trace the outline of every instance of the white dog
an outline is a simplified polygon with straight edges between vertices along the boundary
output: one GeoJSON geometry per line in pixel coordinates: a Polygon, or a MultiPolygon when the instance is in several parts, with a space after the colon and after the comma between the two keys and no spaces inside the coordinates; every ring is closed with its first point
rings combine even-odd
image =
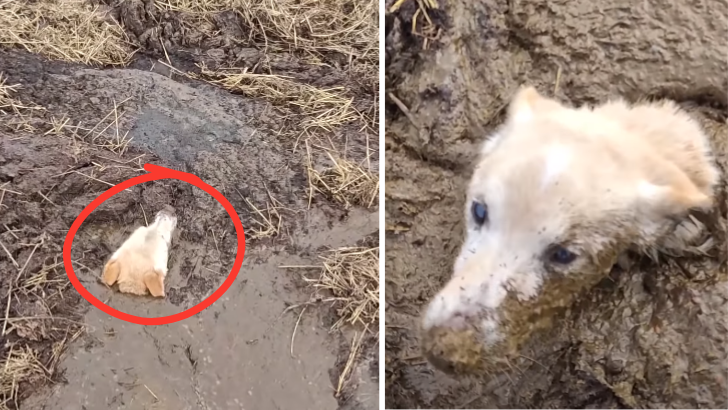
{"type": "Polygon", "coordinates": [[[465,211],[466,237],[450,280],[431,301],[423,316],[423,345],[426,355],[436,367],[449,372],[494,371],[508,367],[508,360],[535,330],[549,326],[555,313],[573,302],[582,290],[592,287],[608,273],[620,254],[629,248],[640,250],[676,244],[675,229],[691,209],[711,208],[719,173],[711,157],[709,142],[698,124],[670,101],[632,105],[620,100],[594,107],[571,108],[542,96],[533,87],[524,87],[516,94],[510,105],[506,122],[484,145],[468,189],[465,211]]]}
{"type": "Polygon", "coordinates": [[[172,208],[160,210],[156,215],[154,222],[149,227],[138,227],[112,256],[105,266],[103,273],[103,281],[110,286],[118,282],[120,292],[143,295],[149,291],[153,297],[165,297],[164,282],[167,272],[168,255],[172,234],[178,221],[172,208]]]}

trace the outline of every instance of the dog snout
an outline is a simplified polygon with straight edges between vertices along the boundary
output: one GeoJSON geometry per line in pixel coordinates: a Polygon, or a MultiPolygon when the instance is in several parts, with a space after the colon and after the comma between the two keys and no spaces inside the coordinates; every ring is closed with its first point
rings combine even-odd
{"type": "MultiPolygon", "coordinates": [[[[505,347],[506,329],[502,327],[497,310],[480,307],[466,310],[458,310],[452,311],[447,315],[441,316],[441,320],[428,322],[423,326],[422,339],[423,356],[438,370],[455,375],[476,374],[484,371],[488,372],[500,368],[504,359],[505,347]]],[[[432,305],[437,308],[436,304],[432,305]]]]}
{"type": "Polygon", "coordinates": [[[475,313],[469,306],[462,304],[461,298],[448,292],[444,289],[429,304],[426,311],[423,324],[425,329],[434,328],[436,327],[456,330],[464,328],[467,322],[472,319],[475,313]]]}
{"type": "MultiPolygon", "coordinates": [[[[489,367],[494,359],[489,357],[502,346],[503,336],[501,332],[498,309],[502,298],[501,286],[475,271],[462,270],[451,279],[430,302],[425,311],[422,324],[422,338],[423,356],[438,370],[451,374],[472,374],[489,367]]],[[[464,268],[475,268],[469,262],[464,268]]]]}
{"type": "Polygon", "coordinates": [[[477,354],[472,354],[476,345],[472,325],[469,329],[468,323],[473,323],[474,315],[470,312],[460,303],[461,299],[459,293],[453,293],[451,287],[445,286],[428,305],[423,320],[422,348],[424,357],[437,369],[449,374],[460,373],[473,366],[473,362],[477,358],[477,354]]]}
{"type": "Polygon", "coordinates": [[[475,272],[468,272],[453,277],[437,294],[430,302],[426,310],[423,323],[425,328],[438,326],[446,328],[461,329],[469,322],[492,315],[502,301],[505,291],[499,284],[488,280],[475,272]]]}
{"type": "Polygon", "coordinates": [[[167,205],[159,210],[156,215],[155,220],[164,224],[171,225],[170,228],[174,228],[177,222],[177,218],[176,213],[173,207],[167,205]]]}
{"type": "Polygon", "coordinates": [[[157,216],[159,218],[177,219],[176,218],[176,212],[175,208],[170,205],[165,205],[163,208],[158,211],[157,216]]]}
{"type": "Polygon", "coordinates": [[[423,355],[432,366],[439,370],[449,374],[463,374],[474,373],[482,366],[485,347],[481,341],[477,331],[473,326],[467,326],[456,328],[444,326],[435,326],[424,332],[422,340],[423,355]]]}

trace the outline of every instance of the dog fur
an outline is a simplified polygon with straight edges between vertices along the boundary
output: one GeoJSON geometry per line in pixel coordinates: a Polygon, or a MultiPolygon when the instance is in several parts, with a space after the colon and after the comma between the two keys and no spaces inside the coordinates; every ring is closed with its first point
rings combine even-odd
{"type": "Polygon", "coordinates": [[[469,185],[465,213],[466,236],[449,281],[429,303],[422,321],[425,354],[434,365],[445,371],[494,371],[507,367],[507,359],[535,330],[549,326],[555,311],[570,305],[581,291],[594,285],[604,277],[627,248],[643,251],[656,247],[678,247],[692,235],[695,230],[680,228],[690,210],[711,208],[719,174],[711,156],[709,141],[697,123],[670,101],[631,105],[620,99],[594,107],[571,108],[541,95],[532,87],[524,87],[516,93],[509,107],[506,122],[484,145],[469,185]],[[553,263],[550,252],[563,247],[577,257],[571,263],[553,263]],[[487,204],[488,219],[479,226],[472,215],[473,202],[487,204]]]}
{"type": "Polygon", "coordinates": [[[109,287],[118,282],[120,292],[141,295],[146,295],[148,290],[153,297],[165,297],[164,282],[167,272],[168,255],[172,234],[178,221],[172,209],[163,209],[156,214],[154,222],[150,226],[137,228],[112,256],[105,266],[102,275],[103,280],[109,287]]]}

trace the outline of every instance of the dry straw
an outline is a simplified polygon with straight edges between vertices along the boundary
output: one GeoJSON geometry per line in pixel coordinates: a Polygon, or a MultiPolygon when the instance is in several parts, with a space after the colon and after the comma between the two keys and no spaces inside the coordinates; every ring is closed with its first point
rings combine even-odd
{"type": "Polygon", "coordinates": [[[159,0],[154,3],[160,10],[181,12],[193,22],[203,19],[210,22],[216,13],[226,10],[234,10],[242,19],[249,34],[248,42],[277,51],[300,51],[319,55],[326,52],[336,52],[377,65],[378,57],[378,1],[302,0],[211,0],[207,1],[187,0],[159,0]]]}
{"type": "Polygon", "coordinates": [[[316,127],[330,131],[341,125],[357,120],[359,117],[352,105],[353,100],[343,95],[345,91],[342,87],[323,89],[293,80],[286,76],[250,73],[247,69],[224,69],[215,71],[208,69],[205,65],[200,65],[201,75],[209,82],[234,92],[255,98],[261,98],[276,106],[289,109],[293,113],[304,115],[299,130],[303,132],[316,127]]]}
{"type": "MultiPolygon", "coordinates": [[[[72,334],[70,326],[66,332],[66,337],[53,343],[50,356],[45,364],[38,351],[28,345],[11,345],[7,355],[0,366],[0,410],[8,409],[11,402],[15,408],[19,408],[19,394],[21,384],[40,382],[53,376],[57,369],[61,356],[68,346],[78,338],[85,330],[84,326],[73,325],[77,328],[72,334]]],[[[36,322],[48,319],[49,318],[27,318],[27,320],[36,322]]]]}
{"type": "Polygon", "coordinates": [[[8,403],[16,404],[20,383],[35,382],[49,376],[48,371],[41,362],[37,351],[27,346],[23,346],[15,348],[11,347],[9,351],[8,356],[3,362],[0,368],[0,409],[7,408],[8,403]]]}
{"type": "Polygon", "coordinates": [[[392,14],[397,12],[403,4],[409,1],[414,1],[417,8],[411,19],[411,34],[423,38],[423,49],[427,50],[432,42],[437,41],[442,33],[442,29],[436,25],[430,15],[430,11],[439,9],[439,5],[437,0],[396,0],[386,12],[392,14]]]}
{"type": "MultiPolygon", "coordinates": [[[[338,330],[344,325],[359,327],[359,331],[353,336],[347,361],[338,379],[335,396],[339,397],[344,392],[355,364],[360,357],[365,337],[371,334],[371,329],[376,329],[379,318],[379,255],[378,248],[356,247],[346,247],[327,251],[320,257],[323,263],[317,275],[312,277],[304,277],[304,281],[315,289],[310,302],[289,307],[286,311],[302,306],[291,340],[291,353],[292,355],[296,329],[307,307],[312,304],[321,303],[332,304],[338,317],[331,330],[338,330]]],[[[287,268],[312,268],[312,266],[283,266],[287,268]]]]}
{"type": "Polygon", "coordinates": [[[34,1],[0,0],[0,44],[21,47],[30,52],[44,55],[54,59],[90,65],[126,65],[135,51],[130,41],[119,24],[100,11],[100,7],[85,0],[52,0],[34,1]]]}
{"type": "Polygon", "coordinates": [[[374,324],[378,322],[379,290],[379,257],[378,248],[348,247],[329,251],[321,256],[323,263],[322,269],[317,277],[310,278],[306,277],[305,281],[316,289],[317,297],[324,302],[333,304],[339,317],[338,321],[334,324],[333,329],[339,328],[342,324],[362,325],[368,328],[375,328],[374,324]]]}
{"type": "Polygon", "coordinates": [[[238,11],[254,31],[257,26],[257,36],[270,46],[287,47],[317,52],[336,52],[366,60],[376,61],[378,57],[377,51],[378,39],[378,22],[377,15],[378,1],[356,1],[344,2],[337,0],[242,0],[238,11]]]}
{"type": "MultiPolygon", "coordinates": [[[[254,227],[249,228],[251,239],[258,239],[279,236],[283,220],[279,210],[285,209],[279,201],[273,197],[270,191],[267,191],[269,201],[265,209],[262,210],[257,207],[247,198],[243,198],[255,215],[253,218],[254,227]]],[[[243,196],[239,193],[241,197],[243,196]]]]}
{"type": "Polygon", "coordinates": [[[21,88],[19,84],[11,85],[7,84],[7,78],[0,71],[0,124],[4,124],[16,130],[32,131],[35,129],[31,124],[31,115],[32,111],[43,110],[43,107],[33,104],[23,104],[12,96],[21,88]]]}
{"type": "Polygon", "coordinates": [[[315,169],[310,158],[310,152],[307,168],[310,195],[312,196],[314,192],[318,192],[346,206],[357,205],[369,208],[377,203],[379,179],[373,174],[355,163],[342,158],[336,159],[331,153],[327,152],[328,157],[333,165],[320,171],[315,169]]]}
{"type": "MultiPolygon", "coordinates": [[[[215,35],[215,16],[220,12],[233,10],[242,20],[242,24],[250,36],[243,42],[270,51],[303,54],[311,64],[321,64],[321,57],[326,53],[336,52],[344,55],[353,78],[374,88],[378,83],[378,1],[346,2],[327,0],[214,0],[206,1],[184,0],[159,0],[154,3],[161,10],[180,13],[181,21],[196,31],[209,31],[208,35],[215,35]]],[[[296,108],[295,113],[301,114],[299,134],[316,127],[329,131],[343,124],[358,120],[375,128],[374,113],[360,113],[353,106],[353,101],[342,87],[324,89],[301,83],[282,75],[252,73],[245,69],[211,70],[203,66],[201,72],[203,78],[226,89],[256,98],[262,98],[279,107],[296,108]]]]}
{"type": "Polygon", "coordinates": [[[352,339],[352,343],[346,363],[339,376],[336,390],[335,397],[339,398],[345,390],[351,373],[360,355],[362,345],[368,329],[366,329],[357,334],[355,334],[352,339]]]}
{"type": "Polygon", "coordinates": [[[82,324],[63,317],[54,317],[46,303],[48,294],[55,294],[62,298],[64,290],[68,284],[68,280],[48,279],[48,274],[51,270],[58,276],[58,268],[62,265],[59,254],[52,265],[44,264],[40,271],[33,274],[28,273],[28,266],[46,239],[44,234],[35,245],[24,262],[20,263],[13,258],[4,244],[2,247],[18,271],[9,281],[3,322],[1,336],[6,342],[4,347],[7,351],[0,364],[0,409],[6,409],[11,402],[18,409],[18,396],[22,384],[31,384],[50,378],[55,374],[61,355],[68,345],[81,335],[85,329],[82,324]],[[30,296],[35,301],[41,301],[49,314],[19,317],[11,315],[11,301],[30,296]],[[59,330],[57,322],[65,322],[69,324],[66,328],[64,337],[54,340],[49,356],[44,357],[33,347],[33,341],[46,340],[59,330]],[[10,342],[9,335],[14,335],[14,341],[10,342]]]}

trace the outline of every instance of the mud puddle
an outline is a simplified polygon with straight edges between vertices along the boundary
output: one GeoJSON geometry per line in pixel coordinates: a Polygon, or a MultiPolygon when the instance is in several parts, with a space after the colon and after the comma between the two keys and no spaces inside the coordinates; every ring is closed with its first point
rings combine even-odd
{"type": "MultiPolygon", "coordinates": [[[[220,300],[198,315],[174,324],[158,326],[141,326],[114,319],[92,307],[84,318],[89,330],[63,362],[67,383],[27,399],[22,408],[33,409],[63,409],[81,405],[85,408],[154,409],[239,409],[254,408],[291,409],[308,408],[335,409],[339,406],[332,394],[332,381],[329,374],[338,347],[327,331],[325,319],[314,314],[302,317],[297,329],[293,346],[291,340],[298,315],[291,313],[281,315],[288,305],[307,301],[307,296],[296,290],[291,272],[279,266],[309,263],[306,259],[275,250],[259,251],[249,251],[237,281],[220,300]]],[[[179,309],[168,302],[126,297],[117,293],[111,306],[126,312],[142,309],[148,316],[159,316],[179,309]]],[[[371,223],[371,216],[359,213],[324,240],[309,243],[313,246],[335,246],[357,240],[356,234],[347,234],[371,223]]],[[[101,285],[91,285],[91,292],[100,291],[101,285]]]]}

